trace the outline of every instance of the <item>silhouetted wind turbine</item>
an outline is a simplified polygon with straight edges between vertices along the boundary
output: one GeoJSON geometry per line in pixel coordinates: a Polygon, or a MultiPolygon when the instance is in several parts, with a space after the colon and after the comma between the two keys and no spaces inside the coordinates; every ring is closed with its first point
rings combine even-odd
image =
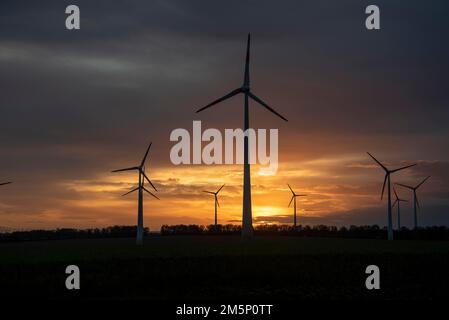
{"type": "MultiPolygon", "coordinates": [[[[197,110],[196,114],[204,110],[241,93],[244,95],[244,132],[249,129],[249,98],[250,98],[273,113],[277,116],[286,121],[289,121],[273,109],[266,103],[252,92],[250,88],[250,73],[249,69],[250,65],[250,34],[248,34],[244,78],[243,85],[220,98],[197,110]]],[[[242,225],[242,237],[247,238],[251,238],[253,234],[252,219],[251,190],[249,156],[248,135],[245,135],[244,140],[244,177],[243,200],[242,225]]]]}
{"type": "Polygon", "coordinates": [[[294,227],[296,230],[297,222],[297,216],[296,212],[297,206],[296,198],[299,197],[308,196],[304,194],[296,194],[293,190],[289,184],[287,184],[292,193],[292,197],[288,206],[289,208],[293,200],[294,204],[294,227]]]}
{"type": "Polygon", "coordinates": [[[143,242],[143,191],[145,191],[154,197],[158,199],[158,198],[144,187],[144,180],[146,179],[156,192],[157,190],[151,181],[146,174],[144,169],[144,165],[150,149],[152,143],[150,143],[142,160],[139,166],[132,167],[111,171],[113,172],[132,171],[136,170],[139,172],[138,187],[124,194],[123,196],[138,190],[138,215],[137,230],[136,243],[140,246],[143,242]]]}
{"type": "Polygon", "coordinates": [[[426,180],[430,178],[430,176],[427,177],[417,185],[415,187],[399,183],[395,183],[398,185],[409,189],[413,191],[414,201],[414,228],[417,229],[418,227],[417,208],[417,206],[420,210],[420,205],[417,196],[416,191],[426,180]]]}
{"type": "Polygon", "coordinates": [[[397,203],[397,208],[398,226],[398,230],[402,229],[401,228],[400,211],[400,202],[408,202],[408,200],[400,199],[394,187],[393,188],[393,189],[396,199],[392,206],[394,209],[394,207],[397,203]]]}
{"type": "Polygon", "coordinates": [[[2,182],[4,183],[0,183],[0,186],[10,184],[13,182],[2,182]]]}
{"type": "Polygon", "coordinates": [[[204,191],[202,192],[208,193],[214,195],[215,203],[215,227],[217,227],[217,205],[218,207],[220,206],[218,200],[218,194],[222,189],[225,185],[223,185],[215,192],[208,191],[204,191]]]}
{"type": "Polygon", "coordinates": [[[391,185],[390,176],[391,174],[399,171],[416,165],[416,164],[409,165],[392,170],[390,170],[387,168],[372,155],[368,152],[367,152],[370,157],[385,171],[385,176],[382,189],[381,198],[382,200],[383,198],[384,191],[385,187],[385,185],[388,181],[388,202],[387,206],[388,214],[388,240],[393,240],[392,214],[391,197],[391,185]]]}

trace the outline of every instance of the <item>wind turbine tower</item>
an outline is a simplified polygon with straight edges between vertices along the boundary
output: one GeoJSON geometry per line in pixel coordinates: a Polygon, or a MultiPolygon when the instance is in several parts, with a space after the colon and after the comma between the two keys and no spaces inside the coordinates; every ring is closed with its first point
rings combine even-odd
{"type": "MultiPolygon", "coordinates": [[[[246,57],[243,82],[242,86],[232,91],[220,98],[197,110],[196,114],[238,94],[243,94],[244,98],[244,127],[243,131],[246,133],[250,126],[249,121],[249,99],[251,99],[285,121],[289,121],[277,112],[261,99],[252,92],[250,86],[250,47],[251,37],[249,33],[247,39],[246,57]]],[[[249,144],[248,135],[245,134],[244,139],[244,170],[243,193],[242,227],[242,238],[250,238],[253,236],[252,217],[251,192],[250,172],[249,153],[249,144]]]]}
{"type": "Polygon", "coordinates": [[[218,207],[220,206],[218,200],[218,194],[222,189],[225,185],[223,185],[215,192],[208,191],[204,191],[202,192],[208,193],[214,195],[215,213],[215,218],[214,223],[216,229],[217,226],[217,205],[218,207]]]}
{"type": "Polygon", "coordinates": [[[138,181],[138,186],[132,190],[124,194],[123,196],[138,190],[138,212],[137,231],[136,242],[139,246],[143,244],[143,236],[144,232],[143,221],[143,191],[148,193],[157,199],[160,199],[144,187],[144,180],[147,180],[154,190],[157,191],[157,190],[151,181],[148,177],[145,172],[144,165],[150,149],[152,143],[150,143],[142,160],[139,166],[131,167],[122,169],[114,170],[112,172],[135,171],[135,170],[139,172],[138,181]]]}
{"type": "Polygon", "coordinates": [[[295,230],[297,226],[297,212],[296,214],[297,208],[297,202],[296,198],[299,197],[303,197],[308,195],[302,194],[296,194],[293,190],[289,184],[287,184],[289,188],[292,193],[292,197],[289,203],[288,207],[290,207],[290,206],[293,200],[294,206],[294,220],[293,225],[295,230]]]}
{"type": "Polygon", "coordinates": [[[416,164],[409,165],[392,170],[391,170],[386,167],[380,162],[372,155],[368,152],[367,152],[370,157],[385,171],[385,176],[383,184],[381,196],[381,201],[383,198],[386,183],[387,184],[388,200],[387,204],[388,222],[388,240],[393,240],[393,236],[392,215],[391,192],[391,182],[390,178],[391,174],[395,173],[404,169],[409,168],[416,165],[416,164]]]}
{"type": "Polygon", "coordinates": [[[397,206],[397,212],[398,226],[398,230],[399,232],[401,228],[400,211],[400,203],[403,202],[408,202],[408,200],[400,199],[394,187],[393,188],[394,194],[396,199],[392,206],[394,208],[396,204],[397,206]]]}
{"type": "Polygon", "coordinates": [[[418,199],[416,191],[422,184],[430,178],[430,176],[427,177],[417,185],[413,187],[414,186],[411,186],[399,183],[395,183],[398,185],[404,187],[413,191],[413,195],[414,201],[413,199],[414,205],[414,228],[416,229],[418,228],[418,224],[417,209],[420,209],[420,205],[418,199]]]}

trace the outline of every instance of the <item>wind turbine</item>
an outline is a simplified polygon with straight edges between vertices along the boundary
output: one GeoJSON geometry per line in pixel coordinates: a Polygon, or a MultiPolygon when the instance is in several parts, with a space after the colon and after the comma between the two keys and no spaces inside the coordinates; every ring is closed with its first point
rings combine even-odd
{"type": "MultiPolygon", "coordinates": [[[[240,93],[244,95],[244,132],[246,133],[249,128],[249,98],[250,98],[273,113],[277,116],[285,121],[289,121],[273,109],[266,103],[252,92],[250,88],[250,73],[249,69],[250,65],[250,34],[248,34],[247,41],[246,59],[245,64],[244,78],[242,86],[232,91],[220,98],[197,110],[196,114],[219,103],[228,99],[240,93]]],[[[251,238],[253,234],[252,219],[251,192],[250,171],[249,156],[248,135],[245,134],[244,139],[244,174],[243,199],[242,222],[242,238],[251,238]]]]}
{"type": "Polygon", "coordinates": [[[387,168],[372,155],[368,152],[367,152],[370,157],[385,171],[385,176],[383,184],[381,196],[381,201],[383,198],[383,196],[386,183],[388,183],[388,202],[387,206],[388,218],[388,240],[393,240],[392,214],[391,197],[391,185],[390,176],[391,174],[399,171],[416,165],[416,164],[409,165],[392,170],[390,170],[387,168]]]}
{"type": "Polygon", "coordinates": [[[225,185],[223,185],[215,192],[208,191],[204,191],[202,192],[208,193],[214,195],[215,203],[215,229],[217,226],[217,205],[218,207],[220,206],[218,200],[218,194],[222,189],[225,185]]]}
{"type": "Polygon", "coordinates": [[[290,207],[290,206],[293,200],[294,204],[294,227],[296,230],[297,222],[297,217],[296,213],[297,205],[296,198],[299,197],[308,196],[304,194],[297,194],[294,192],[289,184],[287,184],[289,188],[292,193],[292,197],[289,203],[288,207],[290,207]]]}
{"type": "Polygon", "coordinates": [[[394,187],[393,188],[393,189],[396,199],[392,206],[394,208],[397,203],[397,208],[398,226],[398,230],[402,229],[401,228],[400,211],[400,203],[403,202],[408,202],[408,200],[400,199],[394,187]]]}
{"type": "Polygon", "coordinates": [[[430,178],[430,176],[427,177],[417,185],[415,187],[399,183],[395,183],[398,185],[409,189],[413,191],[414,201],[414,228],[417,229],[418,227],[417,208],[417,206],[420,210],[420,205],[417,196],[416,191],[426,180],[430,178]]]}
{"type": "Polygon", "coordinates": [[[111,171],[114,172],[132,171],[136,170],[139,172],[138,187],[124,194],[123,196],[138,190],[138,215],[137,230],[136,243],[140,246],[143,242],[143,191],[145,191],[154,197],[158,199],[158,198],[144,187],[144,180],[147,180],[156,192],[157,190],[151,181],[146,174],[144,169],[144,165],[150,149],[152,143],[150,143],[142,160],[139,166],[132,167],[121,169],[111,171]]]}
{"type": "Polygon", "coordinates": [[[0,186],[10,184],[13,182],[2,182],[4,183],[0,183],[0,186]]]}

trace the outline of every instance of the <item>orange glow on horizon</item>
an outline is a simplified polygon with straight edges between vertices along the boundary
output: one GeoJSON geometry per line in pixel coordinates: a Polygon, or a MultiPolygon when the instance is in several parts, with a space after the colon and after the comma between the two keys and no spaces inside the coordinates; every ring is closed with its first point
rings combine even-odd
{"type": "MultiPolygon", "coordinates": [[[[253,165],[251,169],[253,220],[254,224],[263,223],[292,223],[293,208],[288,206],[291,196],[287,183],[299,194],[308,195],[298,199],[297,206],[298,220],[301,224],[301,218],[326,218],[329,214],[380,205],[379,196],[382,175],[366,158],[350,156],[345,157],[281,163],[276,174],[270,175],[259,174],[260,165],[253,165]],[[358,183],[363,179],[369,182],[358,183]]],[[[159,201],[147,195],[144,196],[144,223],[152,230],[158,230],[162,224],[212,224],[214,215],[214,202],[213,197],[201,191],[216,191],[222,184],[226,184],[219,195],[218,221],[222,224],[240,224],[242,211],[242,191],[243,177],[241,165],[196,165],[182,166],[148,167],[147,172],[158,190],[159,201]]],[[[135,225],[137,217],[137,192],[123,197],[121,195],[137,186],[137,172],[117,173],[105,173],[88,179],[67,181],[59,183],[59,188],[77,196],[54,200],[48,208],[31,213],[24,218],[18,219],[11,218],[1,224],[23,228],[43,226],[48,228],[61,227],[94,227],[118,224],[135,225]]]]}

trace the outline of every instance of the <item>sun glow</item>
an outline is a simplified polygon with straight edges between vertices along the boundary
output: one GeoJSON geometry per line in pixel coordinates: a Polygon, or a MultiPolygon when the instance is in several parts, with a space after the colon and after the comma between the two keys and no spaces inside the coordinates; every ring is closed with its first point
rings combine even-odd
{"type": "MultiPolygon", "coordinates": [[[[263,174],[260,170],[261,166],[253,164],[251,177],[253,218],[254,224],[267,223],[292,223],[293,208],[288,206],[291,196],[287,183],[293,187],[295,192],[308,195],[297,200],[297,212],[299,216],[325,219],[331,213],[348,211],[355,207],[362,208],[379,205],[377,180],[379,172],[369,166],[364,165],[370,162],[359,161],[350,156],[336,159],[309,161],[283,162],[276,174],[263,174]],[[357,174],[353,177],[350,170],[362,170],[366,178],[373,181],[372,186],[365,187],[355,182],[359,181],[357,174]],[[348,168],[348,163],[353,164],[357,168],[348,168]],[[345,179],[335,178],[343,175],[345,179]]],[[[242,213],[242,194],[243,182],[242,165],[186,165],[159,167],[148,165],[147,172],[158,190],[156,193],[160,200],[144,196],[144,224],[154,230],[158,230],[162,224],[188,224],[193,223],[207,225],[213,223],[214,211],[214,198],[203,192],[217,190],[221,185],[226,184],[219,196],[218,221],[222,224],[240,224],[242,213]]],[[[51,220],[53,225],[68,226],[73,225],[90,227],[94,225],[135,224],[137,207],[137,197],[135,193],[122,197],[122,195],[136,186],[138,177],[136,173],[105,173],[89,178],[59,182],[58,188],[64,195],[39,214],[27,220],[51,220]],[[81,218],[72,220],[67,218],[70,214],[81,218]]],[[[7,211],[12,209],[0,207],[7,211]]]]}

